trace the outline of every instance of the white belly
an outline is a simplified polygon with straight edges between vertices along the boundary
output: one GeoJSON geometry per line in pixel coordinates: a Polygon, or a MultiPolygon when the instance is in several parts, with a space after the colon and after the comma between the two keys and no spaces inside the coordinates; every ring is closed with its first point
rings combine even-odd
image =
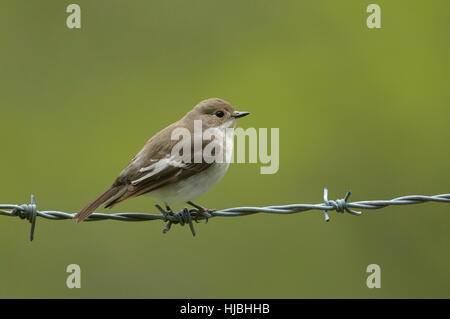
{"type": "Polygon", "coordinates": [[[208,191],[220,181],[226,172],[229,166],[229,163],[214,163],[212,166],[197,174],[187,178],[160,188],[148,193],[148,196],[158,200],[164,201],[170,205],[174,205],[189,201],[199,197],[208,191]]]}

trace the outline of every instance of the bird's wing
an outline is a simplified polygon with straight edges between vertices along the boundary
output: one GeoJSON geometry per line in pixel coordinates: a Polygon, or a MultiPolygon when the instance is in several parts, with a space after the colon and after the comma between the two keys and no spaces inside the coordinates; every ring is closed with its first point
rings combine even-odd
{"type": "Polygon", "coordinates": [[[151,138],[144,147],[135,157],[119,176],[113,186],[126,185],[126,189],[122,195],[107,203],[106,207],[112,207],[118,203],[130,198],[144,194],[166,185],[186,178],[196,174],[210,167],[214,163],[208,163],[204,161],[202,152],[203,148],[211,141],[205,140],[202,141],[202,147],[197,150],[191,144],[189,158],[185,159],[182,154],[178,155],[173,155],[171,151],[175,144],[179,142],[178,140],[173,140],[167,136],[157,136],[167,134],[171,131],[170,127],[151,138]],[[197,158],[202,160],[197,162],[197,158]],[[171,142],[167,143],[168,139],[171,142]]]}
{"type": "Polygon", "coordinates": [[[130,178],[130,182],[126,187],[126,191],[119,197],[109,202],[105,207],[112,207],[118,203],[130,198],[138,196],[147,193],[171,183],[181,180],[196,174],[208,168],[213,163],[207,163],[203,162],[199,163],[188,163],[174,162],[167,158],[168,159],[161,159],[146,167],[142,167],[137,173],[132,176],[127,176],[130,178]]]}
{"type": "MultiPolygon", "coordinates": [[[[201,155],[202,162],[195,163],[195,151],[193,145],[191,148],[191,161],[184,162],[171,155],[171,151],[174,145],[180,141],[171,139],[171,132],[178,123],[174,123],[158,133],[150,139],[142,149],[131,161],[119,176],[110,188],[100,195],[92,202],[81,210],[73,219],[79,223],[84,220],[98,208],[102,205],[106,207],[112,207],[116,204],[125,200],[151,191],[166,185],[191,176],[208,168],[213,163],[205,163],[201,155]]],[[[203,139],[203,147],[209,142],[203,139]]]]}

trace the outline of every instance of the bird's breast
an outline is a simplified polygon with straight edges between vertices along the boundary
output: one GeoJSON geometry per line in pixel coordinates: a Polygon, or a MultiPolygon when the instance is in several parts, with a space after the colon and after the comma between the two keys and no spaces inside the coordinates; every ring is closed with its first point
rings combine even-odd
{"type": "Polygon", "coordinates": [[[227,171],[232,158],[234,143],[234,137],[232,129],[226,133],[222,128],[215,133],[216,138],[215,143],[219,142],[216,146],[221,150],[222,156],[217,161],[213,161],[209,167],[189,177],[184,178],[157,189],[148,193],[149,196],[167,203],[173,205],[189,201],[201,196],[208,191],[219,182],[227,171]]]}

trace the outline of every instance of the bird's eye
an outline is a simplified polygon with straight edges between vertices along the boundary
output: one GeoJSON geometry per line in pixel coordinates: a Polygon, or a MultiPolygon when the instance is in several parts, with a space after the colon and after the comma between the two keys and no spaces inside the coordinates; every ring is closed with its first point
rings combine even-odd
{"type": "Polygon", "coordinates": [[[220,111],[218,111],[214,114],[218,117],[221,118],[224,116],[224,112],[220,111]]]}

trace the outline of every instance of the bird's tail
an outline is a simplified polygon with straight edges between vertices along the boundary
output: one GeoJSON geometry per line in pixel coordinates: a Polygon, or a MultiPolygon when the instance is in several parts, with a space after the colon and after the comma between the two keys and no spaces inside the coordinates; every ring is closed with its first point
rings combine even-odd
{"type": "Polygon", "coordinates": [[[104,192],[95,199],[95,200],[85,207],[79,212],[73,218],[76,223],[80,223],[84,220],[95,211],[98,207],[114,198],[122,189],[124,187],[116,186],[112,186],[104,192]]]}

